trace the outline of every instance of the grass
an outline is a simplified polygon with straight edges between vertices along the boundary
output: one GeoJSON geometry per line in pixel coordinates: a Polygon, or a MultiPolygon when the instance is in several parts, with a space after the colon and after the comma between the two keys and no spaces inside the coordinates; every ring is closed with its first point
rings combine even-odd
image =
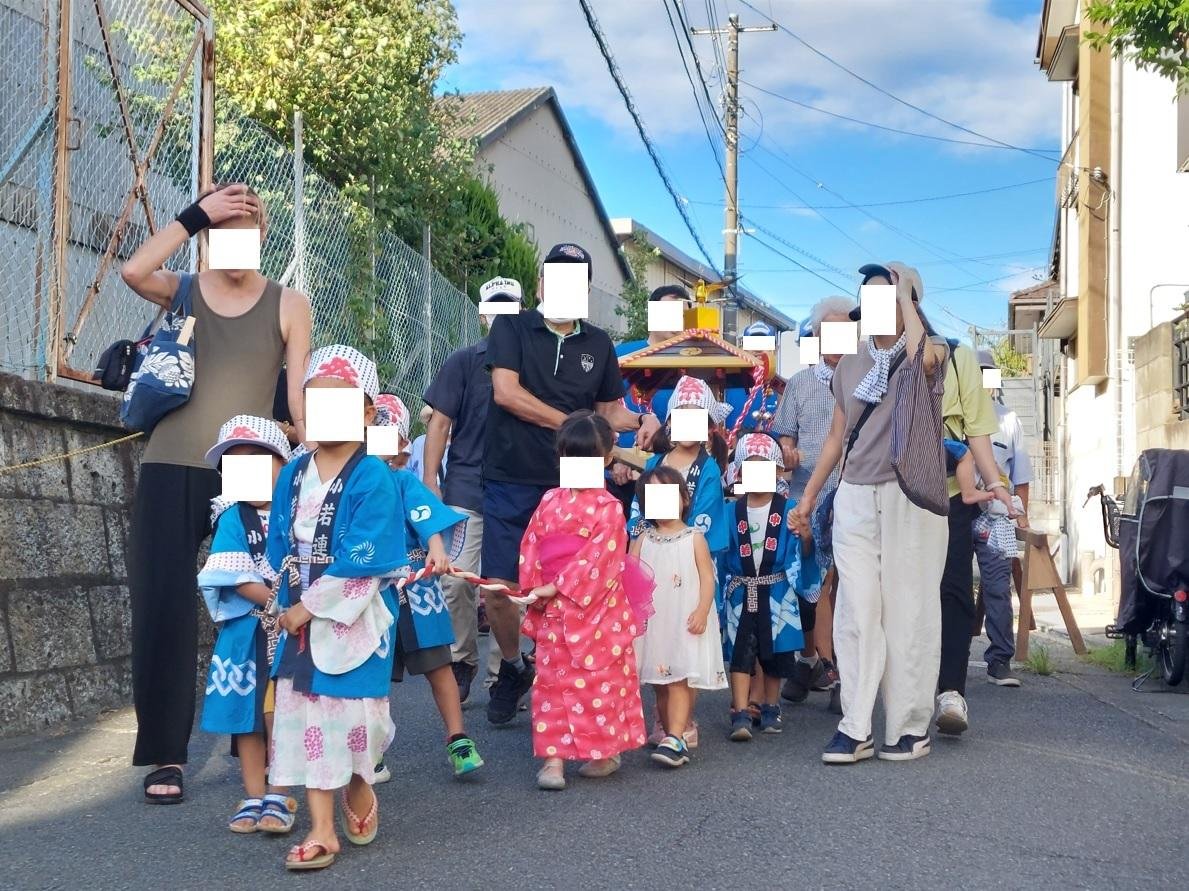
{"type": "Polygon", "coordinates": [[[1048,649],[1044,645],[1039,645],[1031,648],[1025,665],[1027,669],[1036,674],[1042,676],[1048,676],[1053,674],[1053,667],[1050,658],[1048,649]]]}
{"type": "Polygon", "coordinates": [[[1150,666],[1150,660],[1143,651],[1142,643],[1138,648],[1135,668],[1128,668],[1125,664],[1125,640],[1116,640],[1104,647],[1092,648],[1083,658],[1091,663],[1110,671],[1122,673],[1140,673],[1147,670],[1150,666]]]}

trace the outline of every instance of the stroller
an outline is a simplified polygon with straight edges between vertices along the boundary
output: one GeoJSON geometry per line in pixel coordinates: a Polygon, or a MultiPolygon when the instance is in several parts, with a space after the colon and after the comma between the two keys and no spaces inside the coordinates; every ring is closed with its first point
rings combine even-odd
{"type": "Polygon", "coordinates": [[[1128,665],[1134,666],[1136,641],[1142,640],[1161,669],[1166,684],[1176,686],[1184,679],[1189,651],[1189,450],[1148,449],[1140,455],[1127,486],[1122,508],[1099,486],[1092,489],[1088,498],[1099,495],[1107,543],[1120,551],[1121,579],[1120,600],[1116,622],[1106,628],[1106,636],[1126,640],[1128,665]]]}

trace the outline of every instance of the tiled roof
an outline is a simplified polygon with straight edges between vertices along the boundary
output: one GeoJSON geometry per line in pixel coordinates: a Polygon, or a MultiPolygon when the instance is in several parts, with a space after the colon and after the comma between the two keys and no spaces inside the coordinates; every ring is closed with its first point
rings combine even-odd
{"type": "Polygon", "coordinates": [[[446,96],[441,101],[450,103],[458,109],[460,125],[455,135],[466,139],[478,138],[481,144],[485,143],[520,114],[548,99],[553,92],[550,86],[524,89],[481,92],[446,96]]]}
{"type": "Polygon", "coordinates": [[[1051,288],[1056,295],[1057,283],[1050,279],[1011,293],[1010,298],[1012,301],[1043,300],[1047,295],[1047,293],[1051,288]]]}

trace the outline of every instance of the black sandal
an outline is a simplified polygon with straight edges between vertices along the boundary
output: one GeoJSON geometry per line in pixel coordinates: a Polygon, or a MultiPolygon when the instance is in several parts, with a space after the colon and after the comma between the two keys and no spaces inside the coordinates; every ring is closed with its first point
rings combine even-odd
{"type": "Polygon", "coordinates": [[[167,766],[156,769],[144,777],[144,793],[146,803],[163,805],[180,804],[184,800],[183,771],[177,766],[167,766]],[[179,793],[149,793],[148,788],[156,785],[175,786],[179,789],[179,793]]]}

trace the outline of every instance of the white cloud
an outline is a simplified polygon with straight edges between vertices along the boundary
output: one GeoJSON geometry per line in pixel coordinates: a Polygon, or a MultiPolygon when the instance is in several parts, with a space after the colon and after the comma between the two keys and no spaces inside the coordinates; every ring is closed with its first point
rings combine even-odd
{"type": "MultiPolygon", "coordinates": [[[[1032,64],[1040,7],[1015,20],[994,14],[990,0],[920,0],[851,0],[829,3],[818,0],[757,0],[756,5],[829,55],[898,96],[959,124],[1015,144],[1053,146],[1056,140],[1059,93],[1032,64]]],[[[634,131],[577,3],[535,0],[506,4],[480,0],[455,0],[464,38],[460,56],[472,82],[478,75],[493,89],[553,84],[565,108],[583,110],[628,136],[634,131]]],[[[623,0],[603,0],[592,5],[635,101],[652,135],[661,143],[699,136],[702,127],[662,4],[623,0]]],[[[839,113],[889,126],[954,138],[974,138],[900,105],[819,58],[784,32],[746,34],[741,37],[742,78],[762,87],[839,113]]],[[[742,96],[762,110],[767,135],[786,144],[802,138],[827,136],[844,128],[869,134],[872,140],[918,141],[854,127],[743,87],[742,96]]],[[[738,12],[744,25],[764,24],[764,19],[736,2],[718,3],[719,13],[738,12]]],[[[713,78],[714,56],[710,38],[694,37],[704,71],[713,78]]],[[[704,5],[686,1],[687,14],[695,28],[708,25],[704,5]]]]}

